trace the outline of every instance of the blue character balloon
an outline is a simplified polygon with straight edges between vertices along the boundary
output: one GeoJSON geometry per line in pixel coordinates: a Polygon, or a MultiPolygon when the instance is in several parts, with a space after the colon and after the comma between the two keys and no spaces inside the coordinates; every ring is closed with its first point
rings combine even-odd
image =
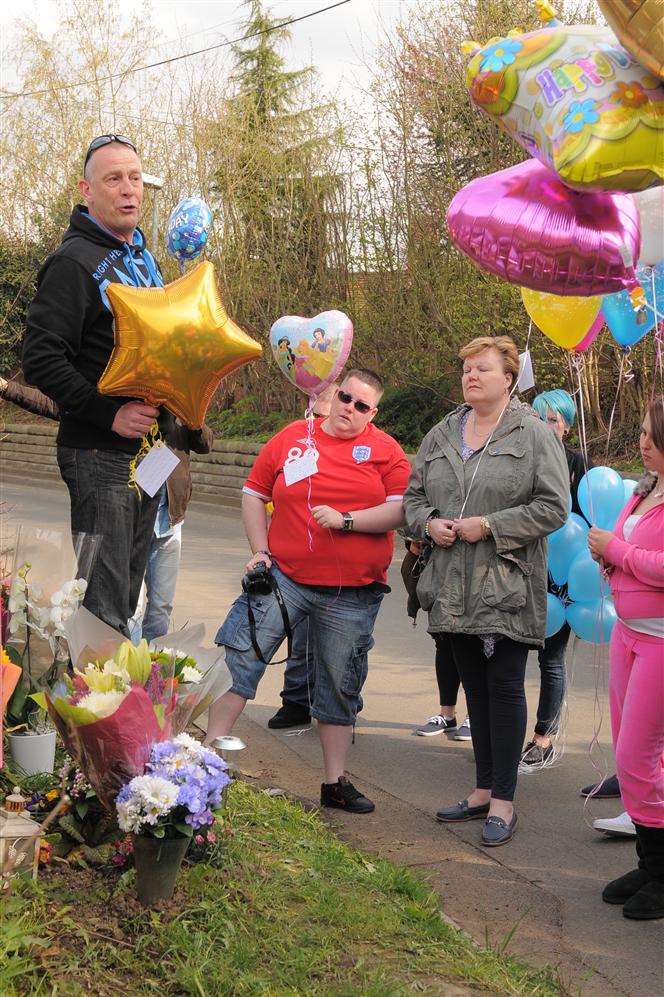
{"type": "Polygon", "coordinates": [[[590,522],[602,529],[612,530],[620,512],[625,504],[625,491],[622,477],[618,472],[608,466],[597,466],[590,469],[581,480],[578,487],[578,500],[581,510],[590,522]]]}
{"type": "Polygon", "coordinates": [[[545,636],[548,638],[559,632],[566,620],[565,606],[560,599],[551,593],[547,593],[547,606],[546,627],[545,636]]]}
{"type": "Polygon", "coordinates": [[[573,632],[582,639],[592,644],[603,644],[608,642],[617,619],[615,608],[613,602],[609,597],[592,601],[571,603],[567,606],[566,615],[567,621],[573,632]]]}
{"type": "Polygon", "coordinates": [[[645,293],[646,305],[645,313],[635,313],[628,290],[604,296],[601,311],[614,338],[622,347],[628,348],[639,342],[664,316],[664,261],[653,267],[638,266],[636,270],[637,277],[645,293]]]}
{"type": "Polygon", "coordinates": [[[167,250],[169,254],[177,259],[182,271],[185,261],[195,259],[203,252],[207,244],[209,228],[212,220],[212,213],[205,201],[198,197],[191,197],[181,200],[171,214],[168,222],[167,237],[167,250]]]}
{"type": "Polygon", "coordinates": [[[589,530],[588,524],[582,517],[575,513],[571,513],[563,526],[548,536],[548,569],[554,581],[558,585],[566,584],[571,563],[579,553],[586,549],[589,530]]]}

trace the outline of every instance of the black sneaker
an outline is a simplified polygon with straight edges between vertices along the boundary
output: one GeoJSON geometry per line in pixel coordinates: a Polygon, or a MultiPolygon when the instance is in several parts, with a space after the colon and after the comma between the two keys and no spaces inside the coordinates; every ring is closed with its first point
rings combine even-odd
{"type": "Polygon", "coordinates": [[[301,727],[311,724],[311,716],[308,708],[297,704],[284,701],[282,706],[268,721],[268,727],[271,729],[285,729],[293,727],[301,727]]]}
{"type": "Polygon", "coordinates": [[[620,797],[620,789],[617,775],[614,774],[606,778],[601,782],[597,784],[592,784],[583,788],[580,792],[581,796],[586,797],[592,796],[595,799],[607,799],[620,797]]]}
{"type": "Polygon", "coordinates": [[[530,740],[527,744],[522,754],[518,769],[521,773],[543,768],[555,761],[556,757],[556,753],[553,744],[543,747],[535,742],[530,740]]]}
{"type": "Polygon", "coordinates": [[[340,809],[353,813],[369,813],[375,810],[375,804],[360,792],[346,777],[342,775],[337,783],[331,784],[322,783],[321,788],[321,806],[340,809]]]}

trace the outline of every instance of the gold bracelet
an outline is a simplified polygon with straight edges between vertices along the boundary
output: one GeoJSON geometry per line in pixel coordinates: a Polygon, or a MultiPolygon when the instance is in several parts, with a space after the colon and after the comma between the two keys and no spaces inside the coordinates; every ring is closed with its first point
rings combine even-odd
{"type": "Polygon", "coordinates": [[[480,522],[481,522],[482,536],[482,540],[487,540],[492,534],[490,522],[486,516],[482,516],[480,522]]]}

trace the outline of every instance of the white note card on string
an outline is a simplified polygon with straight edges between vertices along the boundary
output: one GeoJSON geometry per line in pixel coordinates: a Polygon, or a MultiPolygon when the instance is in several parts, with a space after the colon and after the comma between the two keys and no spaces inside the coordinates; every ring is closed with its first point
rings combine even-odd
{"type": "Polygon", "coordinates": [[[154,496],[171,474],[180,461],[173,451],[163,444],[159,444],[152,447],[148,453],[138,466],[135,475],[135,481],[150,497],[154,496]]]}
{"type": "Polygon", "coordinates": [[[519,354],[519,375],[517,385],[517,390],[524,392],[535,386],[534,370],[530,351],[527,350],[523,353],[519,354]]]}
{"type": "Polygon", "coordinates": [[[284,464],[283,470],[285,483],[289,486],[313,475],[318,472],[317,463],[319,454],[317,450],[309,448],[302,455],[289,457],[284,464]]]}

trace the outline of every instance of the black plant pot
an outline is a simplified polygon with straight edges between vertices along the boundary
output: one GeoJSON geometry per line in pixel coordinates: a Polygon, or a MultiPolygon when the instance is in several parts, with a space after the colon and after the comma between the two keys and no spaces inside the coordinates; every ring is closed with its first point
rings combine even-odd
{"type": "Polygon", "coordinates": [[[161,900],[168,900],[173,894],[178,873],[191,839],[186,837],[180,837],[172,839],[161,839],[146,835],[133,835],[134,854],[136,874],[136,888],[139,901],[145,906],[149,907],[161,900]]]}

